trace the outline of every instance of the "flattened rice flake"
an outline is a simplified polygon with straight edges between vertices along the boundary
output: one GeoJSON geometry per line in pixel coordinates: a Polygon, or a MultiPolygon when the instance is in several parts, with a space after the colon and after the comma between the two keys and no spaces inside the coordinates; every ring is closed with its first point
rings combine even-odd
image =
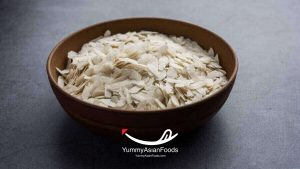
{"type": "Polygon", "coordinates": [[[64,90],[74,96],[87,102],[104,107],[129,110],[156,110],[176,107],[192,103],[201,100],[214,93],[225,85],[227,82],[226,72],[219,63],[219,57],[212,48],[205,50],[192,40],[182,37],[169,36],[156,32],[147,31],[133,32],[112,35],[111,31],[107,30],[103,35],[83,45],[79,52],[72,51],[68,52],[68,64],[64,70],[56,68],[59,74],[57,84],[64,90]]]}

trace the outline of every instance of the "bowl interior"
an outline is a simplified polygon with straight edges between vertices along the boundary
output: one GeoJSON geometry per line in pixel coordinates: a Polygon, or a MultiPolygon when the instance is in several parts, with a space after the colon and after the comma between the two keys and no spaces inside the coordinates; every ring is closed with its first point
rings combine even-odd
{"type": "Polygon", "coordinates": [[[237,70],[237,59],[233,51],[229,45],[221,38],[215,34],[205,29],[195,25],[179,21],[171,20],[167,19],[151,18],[134,18],[130,19],[124,19],[111,21],[98,24],[85,28],[79,31],[74,33],[61,41],[52,51],[49,57],[48,61],[47,70],[50,78],[53,82],[57,82],[58,73],[55,68],[57,67],[61,69],[65,68],[67,61],[67,53],[72,50],[75,51],[79,51],[84,43],[86,43],[104,34],[105,30],[110,30],[112,34],[121,33],[125,33],[129,31],[136,31],[145,30],[154,31],[170,35],[183,36],[197,42],[200,46],[206,49],[213,48],[216,53],[218,53],[221,66],[222,66],[227,73],[227,78],[229,79],[229,83],[234,80],[237,70]]]}

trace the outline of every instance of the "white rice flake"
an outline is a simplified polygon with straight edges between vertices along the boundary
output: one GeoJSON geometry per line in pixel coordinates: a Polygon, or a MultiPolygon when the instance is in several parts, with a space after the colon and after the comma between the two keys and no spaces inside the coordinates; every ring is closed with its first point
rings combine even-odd
{"type": "Polygon", "coordinates": [[[201,47],[195,42],[189,39],[182,37],[169,36],[155,32],[146,31],[134,32],[128,32],[124,34],[118,34],[112,35],[108,29],[103,35],[83,45],[79,52],[69,51],[67,56],[69,60],[67,65],[64,70],[57,68],[58,76],[58,86],[70,94],[87,102],[101,106],[117,109],[136,110],[156,110],[176,107],[192,103],[201,100],[214,93],[227,83],[226,73],[219,64],[219,56],[213,48],[206,50],[201,47]]]}

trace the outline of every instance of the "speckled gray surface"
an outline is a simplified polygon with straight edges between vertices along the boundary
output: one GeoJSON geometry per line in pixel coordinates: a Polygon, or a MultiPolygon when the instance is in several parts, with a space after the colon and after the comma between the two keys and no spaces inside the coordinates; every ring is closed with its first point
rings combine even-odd
{"type": "Polygon", "coordinates": [[[67,169],[92,168],[204,168],[217,169],[230,168],[293,169],[300,168],[300,70],[299,66],[300,40],[300,2],[296,0],[292,1],[272,0],[236,1],[199,1],[195,0],[179,1],[138,0],[114,1],[59,1],[34,1],[0,0],[0,80],[1,91],[0,100],[0,168],[36,169],[59,168],[67,169]],[[219,113],[204,127],[184,138],[179,138],[172,144],[180,148],[178,154],[159,159],[141,159],[123,153],[121,149],[123,143],[119,140],[113,140],[93,135],[73,121],[65,114],[52,92],[48,83],[45,70],[46,59],[53,46],[60,40],[72,32],[95,23],[107,20],[133,16],[149,16],[164,17],[182,20],[201,25],[215,32],[225,38],[235,49],[240,61],[240,68],[237,80],[229,99],[219,113]]]}

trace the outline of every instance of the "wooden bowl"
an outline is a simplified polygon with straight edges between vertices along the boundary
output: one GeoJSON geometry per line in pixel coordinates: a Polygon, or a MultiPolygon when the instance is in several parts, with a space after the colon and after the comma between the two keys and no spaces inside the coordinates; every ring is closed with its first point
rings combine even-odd
{"type": "Polygon", "coordinates": [[[134,136],[138,135],[144,137],[155,135],[161,135],[165,129],[169,129],[180,134],[185,133],[202,125],[214,116],[226,101],[233,86],[237,74],[238,66],[238,62],[233,50],[224,40],[214,33],[203,28],[189,23],[174,20],[158,18],[128,18],[100,23],[83,29],[68,36],[56,45],[50,54],[47,63],[47,71],[50,84],[59,102],[67,113],[76,120],[93,131],[102,134],[108,134],[114,136],[121,136],[121,128],[128,128],[128,132],[134,136]],[[150,111],[135,111],[119,110],[102,107],[85,102],[72,96],[60,88],[57,84],[57,80],[58,74],[55,68],[65,69],[67,61],[67,53],[72,50],[77,51],[81,49],[82,45],[103,34],[108,28],[113,34],[120,33],[125,33],[129,31],[136,31],[145,30],[154,31],[169,35],[183,36],[193,40],[206,49],[212,47],[219,56],[220,63],[226,72],[229,80],[225,86],[214,94],[198,102],[180,107],[162,110],[150,111]]]}

